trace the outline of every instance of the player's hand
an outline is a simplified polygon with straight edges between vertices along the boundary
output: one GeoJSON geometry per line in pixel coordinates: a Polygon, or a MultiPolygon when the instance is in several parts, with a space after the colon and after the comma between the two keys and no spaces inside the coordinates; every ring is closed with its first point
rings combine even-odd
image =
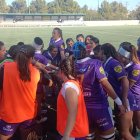
{"type": "Polygon", "coordinates": [[[49,82],[49,86],[50,88],[53,84],[53,82],[50,78],[49,82]]]}
{"type": "Polygon", "coordinates": [[[128,100],[129,99],[125,98],[122,100],[123,104],[123,105],[125,109],[125,111],[128,111],[128,100]]]}
{"type": "Polygon", "coordinates": [[[119,105],[118,107],[120,112],[119,116],[124,114],[125,113],[125,109],[123,105],[119,105]]]}

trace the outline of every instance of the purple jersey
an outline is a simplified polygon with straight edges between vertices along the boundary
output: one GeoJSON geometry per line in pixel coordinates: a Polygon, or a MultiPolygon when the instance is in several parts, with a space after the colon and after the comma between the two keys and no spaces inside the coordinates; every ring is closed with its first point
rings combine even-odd
{"type": "Polygon", "coordinates": [[[107,108],[109,106],[108,103],[107,96],[100,82],[105,79],[106,79],[106,76],[104,70],[102,66],[102,62],[96,59],[92,59],[88,57],[77,61],[76,64],[77,72],[78,70],[82,71],[82,69],[86,69],[88,70],[84,73],[83,88],[84,95],[87,108],[107,108]]]}
{"type": "Polygon", "coordinates": [[[114,60],[111,56],[104,64],[104,69],[108,78],[109,81],[116,93],[120,98],[122,97],[121,92],[122,94],[121,83],[120,79],[124,77],[126,77],[126,73],[124,68],[121,66],[120,62],[115,59],[114,60]]]}
{"type": "Polygon", "coordinates": [[[140,61],[140,51],[137,51],[137,54],[140,61]]]}
{"type": "Polygon", "coordinates": [[[65,56],[68,57],[74,54],[73,53],[73,52],[71,47],[67,47],[65,50],[65,56]]]}
{"type": "Polygon", "coordinates": [[[129,93],[132,93],[135,97],[137,104],[138,109],[140,112],[140,64],[138,64],[130,63],[128,67],[126,67],[126,70],[128,75],[128,79],[135,82],[135,83],[131,88],[130,86],[129,93]]]}
{"type": "Polygon", "coordinates": [[[61,51],[65,51],[64,42],[61,38],[57,40],[54,40],[52,37],[49,44],[51,44],[55,46],[56,46],[56,47],[58,50],[57,58],[59,62],[61,59],[60,51],[61,53],[61,51]]]}
{"type": "Polygon", "coordinates": [[[48,62],[56,66],[58,66],[60,61],[57,59],[57,56],[53,57],[51,55],[49,52],[50,51],[46,51],[43,53],[43,57],[44,56],[47,58],[48,62]]]}
{"type": "Polygon", "coordinates": [[[41,52],[35,52],[34,59],[39,62],[45,65],[49,64],[48,63],[48,61],[46,57],[41,54],[41,52]]]}

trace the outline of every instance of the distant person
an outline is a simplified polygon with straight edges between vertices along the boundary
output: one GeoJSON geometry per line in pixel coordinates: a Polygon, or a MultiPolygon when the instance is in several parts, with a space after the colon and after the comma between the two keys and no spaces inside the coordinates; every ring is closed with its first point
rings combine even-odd
{"type": "Polygon", "coordinates": [[[48,62],[47,58],[46,57],[42,55],[42,49],[44,45],[43,40],[39,37],[35,37],[33,43],[33,47],[35,48],[35,52],[34,59],[39,62],[45,65],[46,65],[46,67],[53,69],[58,70],[58,67],[55,66],[48,62]]]}
{"type": "Polygon", "coordinates": [[[0,43],[0,62],[5,58],[6,50],[6,48],[3,42],[1,40],[0,43]]]}
{"type": "Polygon", "coordinates": [[[72,49],[72,48],[74,44],[74,42],[72,38],[68,38],[66,41],[67,48],[65,50],[65,55],[68,59],[68,57],[72,57],[73,54],[72,49]]]}
{"type": "Polygon", "coordinates": [[[137,41],[137,43],[138,49],[137,54],[139,58],[140,61],[140,36],[137,41]]]}
{"type": "Polygon", "coordinates": [[[84,35],[82,34],[78,34],[76,37],[76,41],[83,42],[84,43],[85,42],[84,35]]]}
{"type": "Polygon", "coordinates": [[[86,45],[90,44],[90,39],[93,38],[93,35],[87,35],[85,39],[85,45],[88,46],[86,45]]]}
{"type": "Polygon", "coordinates": [[[65,60],[65,45],[63,39],[62,30],[59,28],[54,28],[52,33],[52,37],[51,37],[49,45],[50,44],[51,44],[55,46],[56,46],[58,54],[57,52],[57,60],[59,61],[59,65],[60,63],[64,58],[65,60]]]}
{"type": "Polygon", "coordinates": [[[6,62],[9,62],[14,61],[12,59],[7,57],[7,54],[5,45],[1,40],[0,42],[0,67],[4,65],[3,64],[6,62]]]}
{"type": "Polygon", "coordinates": [[[87,55],[93,55],[94,53],[94,49],[95,49],[98,44],[99,46],[99,39],[97,37],[91,36],[90,41],[89,39],[89,44],[87,46],[87,55]]]}
{"type": "Polygon", "coordinates": [[[38,70],[31,64],[32,59],[34,55],[35,51],[33,47],[28,45],[24,45],[19,51],[16,57],[16,61],[9,63],[5,63],[3,69],[0,70],[0,78],[2,82],[1,83],[2,85],[0,86],[1,88],[0,109],[0,140],[7,140],[13,136],[19,126],[23,126],[28,127],[31,125],[33,119],[35,119],[37,112],[36,92],[37,88],[38,81],[40,80],[40,74],[38,70]]]}
{"type": "Polygon", "coordinates": [[[52,64],[52,65],[59,66],[59,61],[57,57],[58,51],[57,47],[52,44],[49,44],[49,45],[48,49],[43,52],[43,55],[47,58],[48,62],[52,64]]]}

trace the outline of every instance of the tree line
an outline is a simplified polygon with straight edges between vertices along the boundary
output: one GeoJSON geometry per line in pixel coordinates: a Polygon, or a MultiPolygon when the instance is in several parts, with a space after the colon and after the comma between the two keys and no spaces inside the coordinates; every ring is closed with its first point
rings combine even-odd
{"type": "Polygon", "coordinates": [[[115,1],[111,2],[109,2],[106,0],[103,1],[100,6],[98,6],[97,10],[90,9],[87,5],[85,5],[82,7],[81,8],[77,1],[71,0],[53,0],[53,1],[48,3],[44,0],[30,0],[30,3],[26,2],[26,0],[15,0],[10,4],[12,5],[7,5],[6,1],[4,0],[0,0],[0,13],[53,13],[82,13],[86,15],[84,18],[86,19],[84,20],[121,20],[132,19],[136,19],[140,20],[140,5],[135,8],[137,9],[130,11],[128,10],[126,5],[124,5],[120,2],[115,1]]]}

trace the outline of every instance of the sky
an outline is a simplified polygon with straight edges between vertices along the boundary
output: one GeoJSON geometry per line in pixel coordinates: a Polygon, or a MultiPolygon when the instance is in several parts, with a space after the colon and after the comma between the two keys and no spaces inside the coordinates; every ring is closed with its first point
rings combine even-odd
{"type": "MultiPolygon", "coordinates": [[[[88,5],[88,7],[93,9],[97,9],[98,5],[98,1],[99,3],[99,4],[104,0],[76,0],[79,4],[81,6],[86,5],[84,4],[88,5]]],[[[118,0],[116,1],[121,2],[126,6],[127,6],[129,10],[131,10],[135,9],[137,5],[140,5],[140,0],[118,0]]],[[[7,0],[5,1],[9,4],[11,4],[13,0],[7,0]]],[[[109,2],[115,1],[113,0],[106,0],[109,2]]],[[[46,0],[46,2],[49,2],[53,0],[51,0],[46,0]]],[[[30,1],[32,0],[28,0],[26,1],[30,1]]]]}

